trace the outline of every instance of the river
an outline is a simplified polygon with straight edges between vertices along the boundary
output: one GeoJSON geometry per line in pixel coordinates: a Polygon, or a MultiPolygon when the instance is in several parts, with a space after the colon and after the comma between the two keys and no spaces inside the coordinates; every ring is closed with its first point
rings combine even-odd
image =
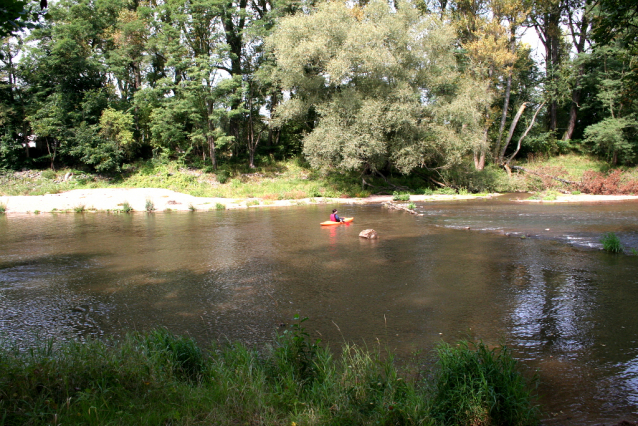
{"type": "Polygon", "coordinates": [[[311,318],[305,324],[312,335],[333,346],[346,341],[389,348],[405,359],[417,350],[427,354],[441,341],[453,343],[461,339],[481,340],[490,345],[507,344],[521,362],[526,375],[539,370],[545,425],[599,424],[638,419],[638,255],[612,255],[600,250],[599,238],[603,232],[615,232],[627,248],[638,249],[638,202],[594,204],[524,204],[505,197],[489,200],[417,203],[420,216],[389,210],[379,205],[339,205],[339,215],[356,217],[352,224],[321,228],[334,205],[321,205],[208,212],[111,214],[102,213],[17,215],[0,217],[0,336],[27,345],[35,339],[53,337],[60,339],[115,336],[126,332],[164,326],[176,333],[188,334],[203,343],[213,340],[239,340],[254,346],[267,342],[297,314],[311,318]],[[360,240],[358,232],[371,227],[379,233],[379,240],[360,240]]]}

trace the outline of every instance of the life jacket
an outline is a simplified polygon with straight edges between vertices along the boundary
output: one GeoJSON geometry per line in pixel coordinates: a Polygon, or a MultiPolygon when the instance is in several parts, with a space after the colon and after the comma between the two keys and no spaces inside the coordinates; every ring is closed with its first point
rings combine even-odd
{"type": "Polygon", "coordinates": [[[334,222],[337,222],[337,220],[335,216],[336,216],[333,212],[330,216],[330,220],[334,222]]]}

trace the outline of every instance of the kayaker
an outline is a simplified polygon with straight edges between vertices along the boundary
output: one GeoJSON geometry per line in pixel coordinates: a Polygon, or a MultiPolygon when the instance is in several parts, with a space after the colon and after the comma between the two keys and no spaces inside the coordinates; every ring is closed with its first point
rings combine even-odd
{"type": "Polygon", "coordinates": [[[333,209],[332,212],[332,214],[330,216],[330,220],[334,222],[344,222],[344,219],[339,217],[337,213],[337,209],[333,209]]]}

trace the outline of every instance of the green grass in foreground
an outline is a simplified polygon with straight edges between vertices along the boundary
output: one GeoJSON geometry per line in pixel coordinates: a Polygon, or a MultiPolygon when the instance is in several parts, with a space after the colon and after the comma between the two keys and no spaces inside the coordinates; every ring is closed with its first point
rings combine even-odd
{"type": "Polygon", "coordinates": [[[258,352],[239,344],[215,346],[203,351],[191,338],[175,336],[164,330],[156,330],[146,334],[129,334],[118,342],[63,343],[57,348],[50,342],[28,351],[0,350],[0,421],[2,425],[82,424],[87,425],[190,425],[194,424],[235,425],[528,425],[538,424],[538,411],[532,394],[517,369],[516,363],[505,348],[490,350],[483,344],[472,346],[467,343],[454,346],[443,344],[438,348],[438,368],[434,373],[417,371],[414,365],[399,369],[391,357],[382,358],[379,352],[344,343],[339,354],[310,341],[301,324],[302,320],[278,337],[272,346],[258,352]]]}

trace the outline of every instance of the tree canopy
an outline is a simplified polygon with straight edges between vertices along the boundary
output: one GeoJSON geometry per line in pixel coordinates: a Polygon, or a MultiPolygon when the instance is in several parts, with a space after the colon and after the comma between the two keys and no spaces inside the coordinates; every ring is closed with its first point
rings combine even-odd
{"type": "Polygon", "coordinates": [[[638,84],[636,69],[638,13],[634,2],[602,0],[505,0],[398,2],[332,2],[299,0],[61,0],[49,5],[23,0],[7,0],[0,9],[0,37],[4,39],[0,59],[0,168],[75,166],[116,173],[125,164],[149,158],[171,158],[214,168],[229,162],[244,163],[252,167],[265,158],[304,155],[315,168],[373,173],[443,170],[464,163],[480,170],[487,164],[504,165],[507,159],[535,152],[554,153],[569,150],[598,154],[613,164],[633,164],[638,160],[636,88],[638,84]],[[535,31],[543,45],[542,56],[538,64],[522,38],[523,31],[535,31]],[[511,140],[522,141],[516,148],[511,140]]]}

